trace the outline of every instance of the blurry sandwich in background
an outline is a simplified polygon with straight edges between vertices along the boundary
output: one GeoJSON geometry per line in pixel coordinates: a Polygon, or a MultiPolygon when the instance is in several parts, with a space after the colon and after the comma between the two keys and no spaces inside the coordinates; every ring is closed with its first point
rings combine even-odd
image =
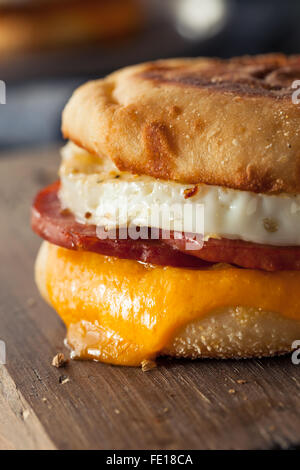
{"type": "Polygon", "coordinates": [[[129,35],[138,29],[142,23],[142,16],[139,0],[18,0],[13,1],[0,1],[0,55],[19,53],[26,51],[37,50],[75,45],[109,41],[129,35]]]}

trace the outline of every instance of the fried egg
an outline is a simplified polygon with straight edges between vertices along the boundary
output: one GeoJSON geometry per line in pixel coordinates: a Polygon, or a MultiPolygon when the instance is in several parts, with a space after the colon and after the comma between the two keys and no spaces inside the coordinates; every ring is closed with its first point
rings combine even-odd
{"type": "Polygon", "coordinates": [[[293,246],[300,245],[300,195],[291,195],[285,194],[275,195],[259,194],[217,186],[202,184],[194,185],[158,179],[143,175],[138,175],[119,171],[110,159],[90,154],[70,141],[62,150],[62,163],[60,169],[61,188],[59,195],[62,206],[69,209],[79,223],[92,224],[109,229],[118,227],[139,226],[149,226],[169,230],[181,230],[186,232],[201,233],[205,240],[212,238],[223,238],[236,239],[263,244],[283,246],[293,246]]]}

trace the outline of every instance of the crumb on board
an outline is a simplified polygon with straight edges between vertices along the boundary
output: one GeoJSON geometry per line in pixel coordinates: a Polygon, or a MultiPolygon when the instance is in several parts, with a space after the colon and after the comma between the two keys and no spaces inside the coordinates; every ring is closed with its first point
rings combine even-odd
{"type": "Polygon", "coordinates": [[[120,410],[118,409],[116,409],[114,410],[115,414],[120,414],[120,410]]]}
{"type": "Polygon", "coordinates": [[[247,382],[247,381],[243,379],[240,379],[236,380],[236,383],[239,384],[246,384],[247,382]]]}
{"type": "Polygon", "coordinates": [[[141,364],[142,370],[144,372],[150,371],[151,370],[157,367],[157,365],[155,361],[151,360],[143,360],[141,364]]]}
{"type": "Polygon", "coordinates": [[[68,362],[65,358],[64,354],[62,353],[57,353],[53,358],[52,362],[52,366],[56,367],[57,368],[64,367],[67,363],[68,362]]]}
{"type": "Polygon", "coordinates": [[[30,413],[28,409],[26,409],[22,411],[22,414],[23,420],[26,420],[29,416],[30,413]]]}
{"type": "Polygon", "coordinates": [[[68,376],[63,375],[59,377],[59,383],[61,384],[65,384],[69,382],[70,380],[68,376]]]}
{"type": "Polygon", "coordinates": [[[228,392],[230,394],[235,394],[236,392],[236,390],[234,389],[229,389],[228,392]]]}
{"type": "Polygon", "coordinates": [[[45,397],[43,397],[42,400],[45,404],[47,402],[47,398],[45,397]]]}

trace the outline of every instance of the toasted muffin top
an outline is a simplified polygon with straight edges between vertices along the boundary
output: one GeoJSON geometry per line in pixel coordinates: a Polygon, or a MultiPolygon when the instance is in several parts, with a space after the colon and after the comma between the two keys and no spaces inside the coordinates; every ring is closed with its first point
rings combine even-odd
{"type": "Polygon", "coordinates": [[[235,58],[228,60],[202,58],[162,60],[129,67],[116,72],[103,79],[90,82],[76,90],[63,112],[63,135],[94,154],[107,155],[120,170],[186,183],[203,183],[262,193],[300,193],[300,107],[292,103],[293,81],[300,78],[300,56],[270,55],[235,58]]]}

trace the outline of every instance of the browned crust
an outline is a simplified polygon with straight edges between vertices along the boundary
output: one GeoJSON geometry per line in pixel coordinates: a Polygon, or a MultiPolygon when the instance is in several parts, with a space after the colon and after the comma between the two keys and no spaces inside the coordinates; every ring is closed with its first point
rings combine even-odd
{"type": "Polygon", "coordinates": [[[300,60],[298,56],[287,57],[281,54],[268,54],[270,55],[260,56],[235,58],[226,61],[219,59],[206,59],[206,66],[199,67],[196,62],[186,70],[186,67],[174,67],[152,63],[145,70],[137,75],[158,85],[163,84],[174,85],[187,88],[207,88],[224,93],[228,92],[243,96],[263,96],[277,99],[290,98],[290,86],[293,81],[299,79],[300,75],[300,60]]]}
{"type": "Polygon", "coordinates": [[[289,57],[279,54],[237,58],[225,61],[218,59],[174,59],[147,63],[123,69],[102,80],[88,83],[76,91],[63,112],[63,135],[92,152],[109,156],[121,170],[189,183],[205,183],[264,193],[300,193],[300,107],[292,103],[292,82],[300,77],[300,56],[289,57]]]}

